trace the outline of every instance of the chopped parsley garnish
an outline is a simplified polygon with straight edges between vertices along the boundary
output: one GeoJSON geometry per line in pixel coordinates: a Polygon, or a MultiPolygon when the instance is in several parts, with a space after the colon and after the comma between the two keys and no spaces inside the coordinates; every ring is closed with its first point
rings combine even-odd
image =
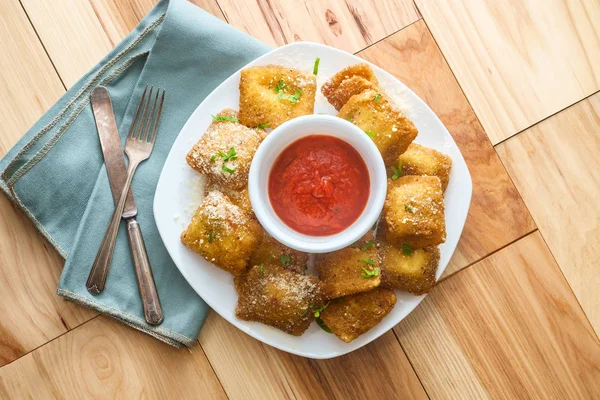
{"type": "Polygon", "coordinates": [[[405,255],[409,256],[412,254],[413,250],[411,246],[407,243],[405,242],[403,243],[402,244],[402,253],[405,255]]]}
{"type": "Polygon", "coordinates": [[[285,94],[283,91],[285,87],[283,80],[280,80],[275,88],[275,93],[277,93],[279,99],[284,99],[288,100],[292,103],[297,103],[302,93],[299,89],[296,89],[295,94],[293,95],[285,94]]]}
{"type": "Polygon", "coordinates": [[[236,117],[232,116],[218,116],[211,114],[212,119],[215,121],[221,121],[238,122],[238,120],[236,117]]]}
{"type": "Polygon", "coordinates": [[[319,65],[320,61],[320,58],[317,57],[315,60],[313,68],[313,74],[316,75],[318,74],[319,65]]]}
{"type": "Polygon", "coordinates": [[[321,307],[317,309],[313,310],[312,311],[315,318],[319,318],[320,317],[320,313],[328,306],[330,302],[329,301],[321,307]]]}
{"type": "Polygon", "coordinates": [[[365,251],[370,248],[374,245],[374,240],[370,240],[365,244],[361,247],[362,252],[363,251],[365,251]]]}
{"type": "Polygon", "coordinates": [[[412,206],[408,205],[405,204],[404,206],[405,210],[411,213],[414,213],[415,211],[415,210],[412,206]]]}
{"type": "Polygon", "coordinates": [[[352,116],[348,116],[346,119],[350,122],[352,123],[353,121],[353,117],[352,116]]]}
{"type": "Polygon", "coordinates": [[[263,273],[264,263],[261,263],[259,267],[259,276],[263,276],[263,273]]]}
{"type": "Polygon", "coordinates": [[[402,162],[400,159],[398,163],[398,168],[394,167],[395,166],[390,166],[391,171],[392,169],[393,174],[391,178],[393,180],[395,180],[402,176],[402,162]]]}
{"type": "Polygon", "coordinates": [[[362,277],[366,279],[374,278],[375,277],[379,275],[379,268],[374,268],[373,270],[369,270],[363,267],[362,270],[362,277]]]}
{"type": "Polygon", "coordinates": [[[211,156],[210,161],[211,162],[215,162],[215,161],[217,157],[216,153],[215,155],[211,156]]]}
{"type": "Polygon", "coordinates": [[[290,263],[291,261],[291,260],[290,256],[284,254],[280,256],[280,262],[282,265],[286,265],[290,263]]]}
{"type": "Polygon", "coordinates": [[[228,150],[230,151],[226,154],[224,152],[220,151],[219,152],[219,157],[220,155],[222,159],[225,163],[226,162],[230,160],[234,160],[237,159],[237,155],[236,151],[234,147],[232,147],[228,150]]]}
{"type": "Polygon", "coordinates": [[[259,123],[257,126],[258,129],[264,129],[269,127],[270,125],[270,123],[266,122],[268,123],[259,123]]]}
{"type": "Polygon", "coordinates": [[[380,93],[377,93],[374,99],[377,104],[380,101],[381,95],[380,93]]]}
{"type": "Polygon", "coordinates": [[[317,318],[315,320],[318,326],[323,330],[328,333],[332,333],[331,329],[321,320],[323,319],[317,318]]]}
{"type": "Polygon", "coordinates": [[[210,244],[211,243],[213,242],[213,232],[211,231],[208,236],[208,240],[210,244]]]}
{"type": "Polygon", "coordinates": [[[360,261],[362,261],[370,265],[374,265],[377,263],[374,260],[370,259],[363,259],[360,261]]]}
{"type": "Polygon", "coordinates": [[[373,138],[375,137],[375,133],[371,131],[365,131],[365,132],[369,137],[373,138]]]}
{"type": "Polygon", "coordinates": [[[235,171],[235,169],[230,168],[225,165],[223,165],[222,168],[223,171],[233,174],[235,171]]]}

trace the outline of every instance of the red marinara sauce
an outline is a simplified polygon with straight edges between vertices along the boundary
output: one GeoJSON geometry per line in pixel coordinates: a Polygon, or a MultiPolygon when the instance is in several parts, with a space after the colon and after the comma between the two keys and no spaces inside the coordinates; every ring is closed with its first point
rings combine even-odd
{"type": "Polygon", "coordinates": [[[270,172],[268,188],[270,200],[275,212],[284,223],[299,233],[314,236],[325,236],[339,233],[351,225],[361,215],[367,203],[370,189],[370,178],[366,164],[358,152],[347,142],[332,136],[316,134],[299,139],[288,146],[277,158],[270,172]]]}

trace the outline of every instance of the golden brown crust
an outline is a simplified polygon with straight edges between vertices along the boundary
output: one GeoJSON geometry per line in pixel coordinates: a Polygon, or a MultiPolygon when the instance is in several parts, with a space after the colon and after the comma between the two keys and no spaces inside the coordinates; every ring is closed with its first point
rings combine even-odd
{"type": "Polygon", "coordinates": [[[388,242],[400,247],[405,243],[414,248],[420,248],[444,243],[446,236],[443,197],[440,180],[434,176],[403,176],[394,181],[388,181],[388,190],[383,211],[383,228],[385,232],[385,237],[388,242]]]}
{"type": "Polygon", "coordinates": [[[412,143],[404,153],[398,158],[401,163],[404,175],[423,175],[436,176],[440,179],[443,192],[447,188],[452,165],[452,159],[448,156],[436,150],[414,143],[412,143]]]}
{"type": "Polygon", "coordinates": [[[247,185],[240,189],[233,189],[226,186],[215,183],[208,181],[205,186],[204,189],[205,196],[212,191],[219,191],[228,197],[232,203],[239,207],[239,208],[249,216],[253,218],[255,217],[250,200],[249,193],[247,185]]]}
{"type": "MultiPolygon", "coordinates": [[[[284,122],[299,116],[311,114],[314,112],[314,106],[316,91],[316,79],[314,75],[299,70],[276,65],[258,66],[247,68],[241,71],[239,88],[240,92],[240,106],[239,119],[241,123],[251,128],[255,128],[262,124],[268,124],[272,130],[284,122]],[[301,94],[296,99],[292,98],[297,93],[301,94]],[[278,85],[281,90],[277,91],[278,85]]],[[[265,130],[261,135],[267,135],[265,130]]]]}
{"type": "Polygon", "coordinates": [[[414,249],[409,252],[403,252],[402,249],[384,241],[379,244],[378,251],[380,256],[381,264],[382,281],[381,286],[383,287],[407,291],[416,295],[420,295],[429,292],[436,282],[436,272],[439,264],[440,256],[440,252],[438,246],[429,246],[422,249],[414,249]]]}
{"type": "MultiPolygon", "coordinates": [[[[240,189],[247,185],[249,169],[253,157],[260,144],[261,140],[256,131],[246,127],[239,123],[231,121],[213,121],[205,133],[187,154],[186,159],[188,165],[198,172],[205,175],[210,182],[232,189],[240,189]],[[232,147],[235,151],[237,156],[226,161],[220,156],[220,152],[228,155],[232,147]],[[235,171],[229,173],[226,168],[235,171]]],[[[218,114],[218,116],[234,116],[236,111],[225,109],[218,114]]]]}
{"type": "Polygon", "coordinates": [[[380,322],[393,308],[396,302],[396,296],[393,290],[380,288],[370,291],[356,294],[331,301],[327,307],[320,313],[320,317],[323,321],[332,331],[337,336],[342,340],[348,343],[355,339],[369,330],[380,322]]]}
{"type": "Polygon", "coordinates": [[[320,307],[323,303],[319,281],[315,277],[308,275],[300,275],[273,264],[254,265],[245,276],[237,277],[234,281],[239,296],[236,311],[236,316],[241,319],[251,321],[257,321],[269,325],[296,336],[302,335],[311,324],[313,317],[312,309],[320,307]]]}
{"type": "Polygon", "coordinates": [[[339,71],[328,80],[321,88],[322,93],[333,106],[338,110],[347,102],[352,95],[357,94],[366,89],[373,89],[378,87],[378,81],[369,65],[365,63],[360,63],[345,68],[339,71]]]}
{"type": "Polygon", "coordinates": [[[418,131],[414,124],[407,118],[402,113],[393,103],[386,94],[377,92],[373,90],[366,90],[359,94],[352,96],[339,112],[338,117],[348,120],[369,134],[381,153],[386,165],[395,165],[399,157],[408,147],[412,141],[416,138],[418,131]]]}
{"type": "Polygon", "coordinates": [[[364,291],[372,290],[380,285],[379,260],[374,246],[364,251],[359,248],[345,248],[331,253],[319,254],[316,260],[316,267],[318,275],[322,282],[326,298],[332,299],[364,291]],[[377,275],[370,276],[368,275],[363,276],[365,270],[377,275]]]}
{"type": "Polygon", "coordinates": [[[206,260],[220,268],[234,275],[243,274],[246,270],[250,256],[258,246],[261,236],[261,228],[257,221],[250,218],[220,192],[214,191],[209,193],[195,213],[188,227],[181,235],[181,240],[184,245],[203,256],[206,260]]]}
{"type": "Polygon", "coordinates": [[[251,265],[270,264],[281,266],[289,270],[303,275],[306,272],[309,254],[290,248],[279,242],[269,235],[263,230],[263,238],[261,243],[251,257],[250,262],[251,265]]]}

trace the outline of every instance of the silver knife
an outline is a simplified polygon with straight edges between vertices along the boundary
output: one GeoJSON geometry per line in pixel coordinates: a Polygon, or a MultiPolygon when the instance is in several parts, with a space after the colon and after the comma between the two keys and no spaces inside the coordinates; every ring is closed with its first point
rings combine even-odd
{"type": "MultiPolygon", "coordinates": [[[[91,103],[111,188],[114,203],[117,204],[127,176],[125,159],[109,93],[105,87],[100,86],[94,89],[91,94],[91,103]]],[[[127,222],[127,231],[140,293],[142,299],[144,315],[147,322],[152,325],[159,325],[164,320],[161,306],[147,254],[140,227],[135,218],[137,210],[132,191],[130,188],[122,216],[127,222]]],[[[87,281],[101,282],[101,284],[86,285],[91,294],[99,294],[104,288],[108,271],[92,271],[87,281]],[[92,279],[94,273],[103,275],[98,279],[92,279]]]]}

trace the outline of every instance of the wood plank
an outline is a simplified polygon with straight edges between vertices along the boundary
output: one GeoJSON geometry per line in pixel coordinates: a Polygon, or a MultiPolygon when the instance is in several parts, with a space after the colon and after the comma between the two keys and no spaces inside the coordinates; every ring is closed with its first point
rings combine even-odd
{"type": "Polygon", "coordinates": [[[598,335],[600,335],[600,245],[598,241],[600,237],[600,160],[597,155],[600,148],[600,139],[598,128],[600,124],[600,92],[557,114],[497,146],[497,150],[524,199],[567,280],[598,335]]]}
{"type": "MultiPolygon", "coordinates": [[[[52,339],[95,315],[90,312],[58,298],[55,293],[63,262],[61,258],[43,238],[21,211],[14,208],[4,194],[0,194],[0,281],[1,294],[0,299],[0,367],[52,339]]],[[[4,56],[0,58],[0,89],[3,94],[0,100],[0,155],[4,155],[17,141],[21,136],[65,91],[61,82],[27,18],[18,0],[0,1],[0,13],[2,20],[0,27],[0,50],[4,56]]]]}
{"type": "Polygon", "coordinates": [[[251,1],[217,0],[230,24],[271,46],[279,46],[296,41],[310,41],[330,45],[351,52],[355,52],[418,20],[420,16],[411,0],[394,1],[390,0],[306,0],[300,3],[292,0],[259,0],[251,1]]]}
{"type": "Polygon", "coordinates": [[[345,356],[327,360],[312,360],[288,354],[263,344],[242,332],[213,312],[209,317],[199,336],[199,340],[229,398],[234,399],[260,399],[285,398],[316,399],[349,398],[427,398],[421,386],[395,336],[390,332],[363,348],[345,356]]]}
{"type": "Polygon", "coordinates": [[[460,0],[449,2],[430,0],[416,0],[417,5],[491,140],[495,144],[591,94],[600,89],[600,15],[600,2],[585,0],[530,0],[518,3],[469,0],[460,0]]]}
{"type": "Polygon", "coordinates": [[[446,280],[436,287],[417,309],[394,329],[427,392],[432,399],[445,398],[550,398],[591,399],[600,397],[600,344],[538,231],[446,280]]]}
{"type": "Polygon", "coordinates": [[[445,273],[447,275],[460,269],[532,231],[535,226],[524,204],[489,141],[486,135],[424,22],[418,22],[359,53],[359,56],[383,68],[399,79],[419,95],[439,117],[452,135],[467,162],[473,183],[473,194],[468,218],[457,249],[445,273]]]}
{"type": "Polygon", "coordinates": [[[109,318],[98,317],[7,366],[0,369],[0,397],[5,398],[172,398],[190,398],[227,399],[200,346],[176,350],[172,347],[109,318]]]}

